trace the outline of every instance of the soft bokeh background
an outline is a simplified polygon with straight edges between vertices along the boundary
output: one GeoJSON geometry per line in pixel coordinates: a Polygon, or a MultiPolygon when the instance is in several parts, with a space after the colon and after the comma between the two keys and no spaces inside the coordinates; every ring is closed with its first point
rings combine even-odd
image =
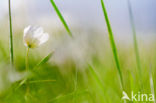
{"type": "MultiPolygon", "coordinates": [[[[65,103],[75,103],[75,99],[79,103],[121,103],[122,92],[119,78],[110,45],[105,22],[100,2],[100,0],[55,0],[56,3],[74,35],[74,39],[70,38],[67,33],[55,12],[49,0],[12,0],[12,12],[13,24],[14,44],[15,67],[11,69],[9,63],[9,32],[8,9],[8,0],[0,0],[0,103],[18,103],[25,102],[25,84],[16,89],[23,78],[26,75],[25,70],[25,48],[23,44],[23,31],[26,26],[31,25],[35,25],[42,26],[46,32],[50,33],[50,38],[47,43],[38,48],[30,50],[29,60],[31,69],[44,57],[54,50],[54,54],[50,61],[38,68],[35,72],[33,70],[33,75],[29,80],[55,80],[55,82],[39,83],[30,84],[31,89],[28,103],[50,103],[57,98],[62,98],[54,102],[65,103]],[[88,69],[88,62],[91,63],[103,84],[102,88],[94,74],[88,69]],[[78,73],[77,82],[75,82],[75,70],[78,69],[78,73]],[[73,95],[74,90],[77,94],[73,95]],[[65,98],[60,97],[65,95],[65,98]]],[[[132,30],[130,24],[127,0],[104,0],[108,13],[117,46],[121,66],[124,79],[125,90],[129,96],[131,91],[138,92],[140,87],[139,80],[134,51],[132,30]]],[[[151,93],[149,70],[153,72],[153,79],[155,76],[156,44],[155,46],[156,35],[156,12],[155,14],[156,6],[156,0],[130,0],[132,7],[138,42],[141,61],[142,73],[143,74],[142,79],[144,86],[144,93],[151,93]]]]}
{"type": "MultiPolygon", "coordinates": [[[[60,0],[56,0],[56,3],[60,9],[69,24],[75,27],[89,28],[92,27],[103,30],[104,21],[101,7],[100,1],[96,0],[74,0],[76,1],[70,0],[65,0],[67,1],[60,0]]],[[[57,17],[49,2],[49,0],[31,0],[31,2],[27,0],[15,0],[12,2],[12,6],[14,18],[14,25],[17,26],[21,27],[21,25],[37,24],[46,26],[51,27],[51,29],[62,27],[62,26],[57,17]]],[[[130,0],[131,2],[134,15],[135,22],[138,34],[150,35],[155,33],[156,19],[155,21],[156,16],[155,12],[156,6],[156,1],[154,0],[130,0]]],[[[113,0],[108,0],[110,1],[105,0],[105,2],[113,29],[116,35],[124,35],[131,34],[130,30],[129,17],[128,11],[127,2],[126,0],[119,0],[121,1],[113,0]]],[[[0,7],[0,17],[2,21],[7,15],[8,8],[7,3],[8,5],[7,0],[1,0],[0,7]]]]}

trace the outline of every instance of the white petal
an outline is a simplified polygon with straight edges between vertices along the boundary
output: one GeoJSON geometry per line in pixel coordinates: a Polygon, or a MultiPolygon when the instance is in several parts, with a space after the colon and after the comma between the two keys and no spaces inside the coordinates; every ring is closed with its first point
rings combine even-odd
{"type": "Polygon", "coordinates": [[[33,35],[34,38],[39,38],[43,33],[43,28],[42,27],[38,27],[34,30],[33,35]]]}
{"type": "Polygon", "coordinates": [[[23,39],[24,41],[24,45],[26,45],[28,47],[33,48],[37,47],[42,44],[46,42],[48,40],[49,36],[46,32],[45,34],[42,27],[33,26],[35,27],[29,26],[25,28],[24,31],[24,35],[23,39]]]}
{"type": "Polygon", "coordinates": [[[38,27],[35,31],[34,33],[37,33],[35,34],[39,33],[43,33],[43,28],[42,27],[38,27]]]}
{"type": "Polygon", "coordinates": [[[26,36],[26,34],[30,31],[31,27],[30,25],[24,29],[24,36],[26,36]]]}
{"type": "Polygon", "coordinates": [[[46,40],[47,42],[49,38],[49,34],[47,33],[43,33],[40,39],[38,40],[40,41],[39,45],[40,45],[46,42],[46,40]]]}

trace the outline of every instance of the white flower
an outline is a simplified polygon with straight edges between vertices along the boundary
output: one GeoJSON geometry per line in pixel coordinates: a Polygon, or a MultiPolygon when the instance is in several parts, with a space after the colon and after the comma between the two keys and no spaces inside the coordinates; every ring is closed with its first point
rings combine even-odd
{"type": "Polygon", "coordinates": [[[49,38],[49,36],[46,32],[45,34],[42,27],[38,27],[34,26],[35,27],[31,26],[29,26],[25,28],[24,31],[24,35],[23,39],[24,41],[24,45],[30,48],[35,48],[46,42],[49,38]]]}

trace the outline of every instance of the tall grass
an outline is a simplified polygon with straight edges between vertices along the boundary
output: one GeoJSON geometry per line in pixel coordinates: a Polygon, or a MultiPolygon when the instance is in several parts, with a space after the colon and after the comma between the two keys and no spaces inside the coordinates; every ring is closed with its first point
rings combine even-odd
{"type": "Polygon", "coordinates": [[[10,45],[9,43],[10,47],[10,61],[13,66],[14,59],[13,52],[13,38],[12,25],[12,20],[11,7],[11,2],[12,1],[8,0],[9,14],[9,20],[10,34],[10,38],[9,36],[10,40],[10,45]]]}
{"type": "Polygon", "coordinates": [[[72,37],[72,33],[67,24],[64,18],[56,5],[54,1],[55,0],[50,0],[51,3],[53,7],[61,21],[69,35],[70,36],[72,37]]]}
{"type": "MultiPolygon", "coordinates": [[[[61,21],[64,26],[70,37],[73,37],[72,33],[67,24],[64,18],[56,5],[54,1],[55,0],[50,0],[52,5],[54,8],[54,9],[56,12],[61,21]]],[[[74,85],[74,91],[72,95],[70,94],[69,93],[68,96],[62,96],[61,98],[69,98],[67,97],[70,96],[68,97],[72,98],[75,103],[76,103],[76,101],[74,97],[74,96],[77,97],[77,67],[75,68],[75,72],[74,85]]],[[[58,98],[57,100],[59,100],[58,98]]]]}
{"type": "Polygon", "coordinates": [[[106,8],[105,7],[104,2],[105,1],[101,0],[101,3],[103,12],[107,26],[108,31],[109,35],[110,42],[114,57],[116,63],[116,67],[117,67],[121,82],[122,88],[122,90],[124,86],[123,85],[123,79],[121,70],[119,61],[118,56],[118,55],[115,42],[114,39],[114,38],[111,26],[109,20],[106,8]]]}
{"type": "MultiPolygon", "coordinates": [[[[15,82],[16,83],[11,83],[11,88],[5,91],[5,93],[0,93],[0,103],[12,103],[16,102],[23,103],[21,102],[35,103],[39,102],[44,103],[121,103],[120,90],[116,84],[120,83],[115,81],[117,80],[112,77],[112,71],[107,69],[113,64],[109,60],[109,56],[112,55],[110,52],[107,58],[102,51],[101,55],[93,54],[94,58],[91,59],[95,65],[95,67],[88,63],[88,67],[83,71],[78,72],[78,68],[74,61],[70,60],[65,60],[62,64],[58,65],[54,63],[47,63],[52,56],[53,56],[53,52],[50,52],[47,56],[40,60],[38,57],[32,55],[31,60],[30,58],[28,62],[28,55],[29,49],[26,54],[26,68],[29,73],[20,80],[15,82]],[[103,76],[99,76],[96,70],[99,68],[105,68],[100,70],[103,76]],[[68,74],[65,73],[63,74],[61,69],[59,69],[63,67],[68,74]],[[105,72],[103,75],[103,71],[105,72]],[[27,93],[24,95],[22,94],[27,93]],[[73,76],[74,73],[74,78],[73,76]]],[[[129,60],[128,62],[126,57],[123,61],[119,62],[118,53],[115,42],[114,37],[108,15],[103,0],[101,2],[103,12],[107,26],[109,38],[116,66],[117,70],[113,72],[120,76],[121,85],[123,90],[132,90],[135,92],[137,92],[139,85],[135,79],[135,74],[129,72],[129,75],[125,76],[126,80],[130,79],[130,82],[123,81],[122,70],[121,72],[120,63],[127,67],[126,63],[129,64],[129,60]],[[126,86],[123,86],[125,82],[126,86]]],[[[140,60],[137,43],[136,32],[134,24],[132,12],[130,4],[129,5],[129,10],[131,22],[133,33],[135,50],[137,65],[140,75],[141,73],[141,68],[140,60]]],[[[61,21],[65,29],[68,33],[70,37],[73,37],[71,30],[68,25],[58,8],[54,1],[55,0],[50,0],[50,1],[61,21]]],[[[9,9],[10,31],[10,53],[11,57],[10,60],[13,65],[13,43],[12,30],[11,9],[10,0],[9,1],[9,9]]],[[[25,67],[24,62],[24,55],[19,51],[16,52],[20,54],[18,54],[15,68],[16,67],[17,69],[25,67]]],[[[151,90],[153,95],[155,91],[154,84],[153,78],[154,80],[154,75],[151,70],[149,74],[150,77],[150,84],[144,83],[145,87],[147,87],[147,91],[151,90]]],[[[101,45],[100,49],[96,48],[93,49],[97,49],[97,53],[101,53],[101,50],[108,49],[101,45]]],[[[123,55],[129,58],[131,58],[129,53],[125,52],[124,51],[123,55]]],[[[3,53],[0,53],[0,59],[4,60],[3,58],[8,56],[6,54],[4,57],[3,53]]],[[[131,70],[130,71],[134,69],[134,64],[130,65],[131,70]]],[[[4,49],[2,48],[6,45],[0,44],[0,49],[4,49]]],[[[144,75],[141,77],[146,77],[147,73],[143,71],[144,75]]],[[[145,81],[149,80],[149,78],[141,78],[145,81]]],[[[135,103],[139,101],[129,101],[129,103],[135,103]]],[[[0,78],[1,80],[8,81],[4,78],[0,78]]],[[[86,67],[79,67],[79,69],[83,69],[86,67]]],[[[17,77],[15,76],[8,73],[12,77],[17,77]]],[[[153,56],[153,54],[149,54],[148,56],[153,56]]],[[[39,51],[44,53],[44,50],[39,51]]],[[[129,47],[128,49],[130,52],[131,50],[129,47]]],[[[2,77],[7,75],[3,74],[2,77]]],[[[0,68],[4,66],[0,65],[0,68]]],[[[98,40],[94,42],[99,42],[98,40]]],[[[141,67],[143,69],[147,69],[145,68],[141,67]]],[[[23,69],[21,72],[25,70],[23,69]]],[[[20,71],[19,72],[21,75],[20,71]]]]}
{"type": "Polygon", "coordinates": [[[141,67],[140,58],[138,46],[136,32],[134,21],[134,19],[131,6],[130,0],[126,0],[128,1],[128,7],[130,19],[131,26],[133,35],[133,39],[135,52],[136,59],[137,65],[138,70],[139,74],[140,81],[141,89],[143,89],[142,84],[142,79],[141,81],[142,76],[142,72],[141,67]]]}
{"type": "MultiPolygon", "coordinates": [[[[53,6],[61,21],[64,25],[64,26],[66,29],[70,37],[71,36],[72,38],[72,34],[71,31],[68,26],[65,20],[61,14],[61,13],[53,0],[50,0],[52,5],[53,5],[53,6]]],[[[89,71],[90,71],[93,77],[97,82],[99,86],[100,87],[101,87],[103,92],[105,93],[104,87],[100,79],[96,73],[96,72],[89,63],[88,65],[89,71]]],[[[72,95],[77,97],[77,68],[76,66],[75,75],[75,82],[74,95],[72,95]]]]}

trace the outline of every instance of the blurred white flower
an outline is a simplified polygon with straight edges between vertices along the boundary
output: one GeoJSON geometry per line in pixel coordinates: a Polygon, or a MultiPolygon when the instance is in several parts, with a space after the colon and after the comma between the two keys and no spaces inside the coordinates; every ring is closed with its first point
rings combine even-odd
{"type": "Polygon", "coordinates": [[[34,26],[35,27],[31,26],[29,26],[25,28],[24,31],[24,35],[23,39],[24,41],[24,45],[28,47],[29,48],[35,48],[46,42],[49,38],[49,34],[45,33],[44,32],[42,27],[38,27],[34,26]]]}

